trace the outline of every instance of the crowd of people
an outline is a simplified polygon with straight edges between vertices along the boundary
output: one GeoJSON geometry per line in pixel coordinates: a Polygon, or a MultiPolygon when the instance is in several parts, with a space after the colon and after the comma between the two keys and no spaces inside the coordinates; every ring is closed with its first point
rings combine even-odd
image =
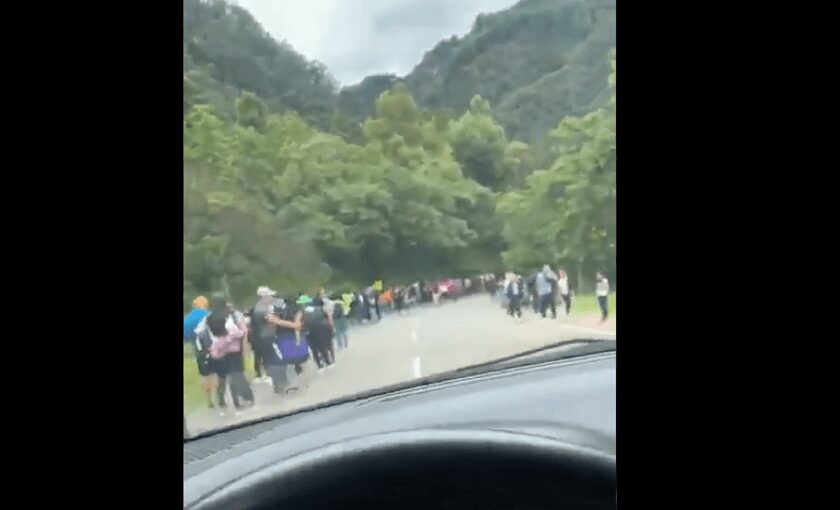
{"type": "MultiPolygon", "coordinates": [[[[509,316],[522,320],[522,306],[530,306],[545,319],[549,311],[556,319],[558,301],[569,315],[573,297],[566,272],[562,268],[555,271],[547,264],[526,277],[509,271],[502,279],[493,273],[471,278],[418,282],[385,288],[380,280],[356,292],[328,293],[322,289],[312,297],[302,292],[285,296],[266,286],[258,287],[254,304],[244,312],[236,309],[223,293],[214,293],[209,300],[201,295],[193,299],[191,311],[184,317],[184,341],[192,343],[202,388],[209,406],[224,415],[227,409],[226,394],[229,390],[235,414],[254,405],[254,392],[250,384],[270,384],[278,396],[298,391],[297,378],[303,371],[305,362],[314,361],[318,374],[335,366],[336,352],[349,348],[349,327],[378,323],[385,315],[408,313],[420,303],[436,306],[468,294],[486,292],[503,303],[509,316]],[[250,383],[245,376],[245,363],[248,351],[253,352],[253,370],[255,377],[250,383]]],[[[596,277],[596,294],[604,322],[608,316],[609,281],[601,272],[596,277]]]]}
{"type": "Polygon", "coordinates": [[[209,300],[201,295],[193,299],[191,311],[184,317],[184,340],[193,345],[201,385],[209,408],[217,409],[223,416],[227,411],[226,394],[229,390],[235,415],[254,404],[254,393],[250,384],[270,384],[277,395],[288,394],[299,390],[295,380],[303,372],[305,363],[312,360],[320,373],[335,366],[337,350],[347,349],[349,345],[348,331],[351,325],[364,325],[379,322],[386,314],[405,314],[420,303],[439,305],[445,300],[456,300],[461,295],[472,292],[475,288],[471,280],[458,279],[415,283],[384,288],[381,279],[356,292],[328,293],[322,289],[313,297],[301,292],[294,297],[281,295],[267,286],[258,287],[255,304],[244,312],[236,309],[223,293],[214,293],[209,300]],[[245,376],[245,361],[248,350],[253,352],[253,371],[256,377],[249,383],[245,376]]]}
{"type": "MultiPolygon", "coordinates": [[[[508,315],[518,320],[522,320],[522,306],[531,306],[534,312],[546,319],[549,309],[552,318],[557,319],[557,304],[563,304],[566,316],[570,313],[573,296],[567,274],[562,268],[555,272],[548,263],[541,268],[526,277],[512,272],[505,273],[505,278],[494,285],[490,283],[487,287],[491,294],[501,302],[508,315]]],[[[601,313],[601,322],[606,321],[609,314],[608,307],[609,281],[603,273],[599,272],[596,275],[596,297],[601,313]]],[[[487,275],[488,281],[492,281],[492,275],[487,275]]]]}

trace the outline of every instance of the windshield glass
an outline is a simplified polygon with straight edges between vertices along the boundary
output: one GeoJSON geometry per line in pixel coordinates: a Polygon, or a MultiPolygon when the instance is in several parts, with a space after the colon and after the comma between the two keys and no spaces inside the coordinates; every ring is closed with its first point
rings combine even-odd
{"type": "Polygon", "coordinates": [[[616,339],[616,289],[615,0],[353,0],[184,0],[183,64],[184,208],[183,356],[185,436],[190,436],[516,355],[536,363],[545,358],[537,349],[571,339],[616,339]]]}

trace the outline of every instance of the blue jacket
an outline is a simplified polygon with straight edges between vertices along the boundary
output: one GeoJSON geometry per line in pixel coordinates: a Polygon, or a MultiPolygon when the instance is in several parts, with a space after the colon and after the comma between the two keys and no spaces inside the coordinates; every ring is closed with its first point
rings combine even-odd
{"type": "Polygon", "coordinates": [[[195,337],[194,330],[207,315],[209,315],[209,310],[197,308],[193,308],[184,318],[184,341],[192,341],[195,337]]]}

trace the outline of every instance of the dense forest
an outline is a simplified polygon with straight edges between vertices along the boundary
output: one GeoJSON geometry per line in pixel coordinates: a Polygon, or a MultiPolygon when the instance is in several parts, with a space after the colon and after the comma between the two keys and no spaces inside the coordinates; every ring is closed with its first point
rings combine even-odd
{"type": "Polygon", "coordinates": [[[375,277],[397,282],[510,269],[525,271],[547,261],[565,266],[584,289],[597,269],[615,272],[615,45],[602,49],[607,68],[600,85],[591,87],[589,106],[557,91],[570,83],[584,84],[598,74],[595,66],[581,70],[569,62],[520,87],[540,71],[525,77],[513,45],[541,52],[539,38],[528,33],[528,17],[554,5],[546,30],[559,32],[558,37],[579,40],[574,55],[592,51],[592,62],[598,52],[580,41],[595,39],[605,12],[614,12],[614,1],[524,0],[505,12],[479,16],[470,35],[435,46],[409,77],[371,76],[356,86],[339,90],[324,67],[299,55],[287,44],[273,40],[245,10],[219,1],[184,0],[184,299],[225,285],[237,300],[248,297],[262,283],[291,292],[326,284],[337,288],[367,284],[375,277]],[[517,138],[501,119],[513,97],[486,83],[505,81],[531,92],[535,108],[548,116],[528,123],[531,130],[557,116],[542,132],[517,138]],[[436,61],[459,83],[468,71],[483,85],[455,92],[423,79],[436,61]],[[505,66],[490,68],[486,56],[500,50],[505,66]],[[481,37],[500,38],[495,45],[481,42],[481,37]],[[560,71],[571,74],[561,79],[551,75],[560,71]]]}

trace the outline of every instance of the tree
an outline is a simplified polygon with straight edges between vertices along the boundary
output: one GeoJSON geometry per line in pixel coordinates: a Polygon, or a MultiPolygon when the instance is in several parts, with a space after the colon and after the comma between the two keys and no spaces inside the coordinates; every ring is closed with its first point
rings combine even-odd
{"type": "Polygon", "coordinates": [[[580,275],[585,268],[593,266],[606,270],[613,270],[615,263],[616,217],[615,72],[614,52],[612,58],[612,73],[609,80],[612,95],[605,107],[582,117],[565,118],[551,134],[555,137],[558,156],[550,168],[536,171],[528,177],[524,189],[506,194],[500,201],[498,209],[505,222],[503,234],[508,243],[508,249],[504,254],[504,261],[515,267],[532,266],[548,260],[574,265],[580,275]]]}
{"type": "MultiPolygon", "coordinates": [[[[187,304],[196,292],[211,292],[226,282],[235,299],[250,299],[257,285],[270,285],[286,291],[311,290],[326,283],[362,285],[375,277],[399,281],[450,276],[501,269],[501,252],[507,263],[520,269],[545,262],[545,257],[609,269],[614,260],[615,220],[614,97],[596,112],[562,120],[547,138],[533,147],[506,137],[487,100],[475,95],[467,112],[459,117],[450,109],[423,110],[403,83],[395,83],[377,97],[370,117],[360,124],[335,110],[318,94],[332,85],[324,67],[310,62],[299,75],[299,60],[285,43],[271,44],[237,9],[218,2],[187,1],[190,34],[185,33],[184,117],[184,297],[187,304]],[[252,62],[235,62],[245,46],[252,62]],[[236,86],[231,85],[234,72],[241,72],[236,86]]],[[[459,58],[468,64],[494,41],[492,37],[479,41],[459,58]]],[[[493,32],[500,26],[492,15],[482,21],[479,31],[493,32]]],[[[389,77],[369,82],[366,94],[391,81],[389,77]]],[[[442,46],[443,54],[461,44],[457,38],[442,46]]]]}
{"type": "MultiPolygon", "coordinates": [[[[276,113],[291,110],[295,111],[309,122],[321,128],[326,128],[336,104],[337,85],[322,63],[307,60],[286,43],[275,41],[245,9],[222,1],[184,0],[184,28],[183,33],[185,65],[210,69],[207,85],[213,91],[232,89],[238,91],[250,91],[263,99],[270,110],[276,113]]],[[[223,111],[217,103],[217,110],[223,111]]]]}
{"type": "Polygon", "coordinates": [[[263,130],[267,120],[268,110],[265,103],[252,93],[245,91],[236,101],[236,106],[237,122],[242,126],[247,127],[251,127],[257,130],[263,130]]]}
{"type": "Polygon", "coordinates": [[[504,158],[507,141],[503,128],[492,119],[489,103],[479,96],[474,96],[470,104],[470,110],[452,124],[451,131],[453,154],[462,167],[466,176],[492,189],[498,189],[505,178],[504,171],[504,158]]]}

